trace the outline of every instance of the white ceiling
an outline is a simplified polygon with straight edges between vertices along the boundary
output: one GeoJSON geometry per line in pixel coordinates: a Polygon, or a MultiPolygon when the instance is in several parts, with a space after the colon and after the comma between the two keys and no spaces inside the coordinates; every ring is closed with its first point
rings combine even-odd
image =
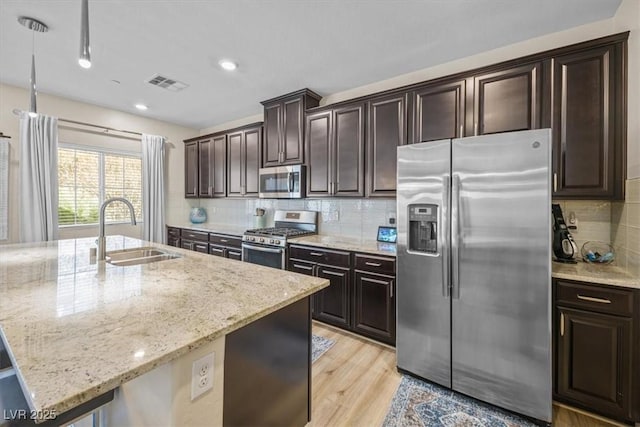
{"type": "Polygon", "coordinates": [[[28,88],[31,48],[31,32],[18,24],[17,17],[24,15],[39,19],[49,26],[50,32],[36,35],[37,80],[40,91],[200,129],[262,112],[260,101],[305,87],[327,95],[549,33],[612,17],[621,0],[270,0],[89,0],[90,32],[93,67],[87,71],[77,65],[80,35],[80,0],[0,0],[0,82],[28,88]],[[191,85],[176,94],[143,82],[157,72],[191,85]],[[231,58],[240,64],[235,73],[223,72],[217,64],[220,58],[231,58]],[[140,113],[132,107],[137,101],[149,105],[148,112],[140,113]]]}

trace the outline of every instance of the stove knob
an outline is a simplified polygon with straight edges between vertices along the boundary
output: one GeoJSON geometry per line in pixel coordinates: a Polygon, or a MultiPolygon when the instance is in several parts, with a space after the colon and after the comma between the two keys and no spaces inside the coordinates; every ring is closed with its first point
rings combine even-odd
{"type": "Polygon", "coordinates": [[[270,239],[269,242],[270,244],[274,244],[275,242],[275,240],[274,239],[270,239]]]}
{"type": "Polygon", "coordinates": [[[276,244],[280,244],[280,240],[275,240],[274,243],[276,244]]]}
{"type": "Polygon", "coordinates": [[[260,243],[264,243],[265,239],[264,238],[260,238],[259,241],[260,243]]]}
{"type": "Polygon", "coordinates": [[[251,241],[255,241],[255,237],[249,237],[248,239],[251,241]]]}

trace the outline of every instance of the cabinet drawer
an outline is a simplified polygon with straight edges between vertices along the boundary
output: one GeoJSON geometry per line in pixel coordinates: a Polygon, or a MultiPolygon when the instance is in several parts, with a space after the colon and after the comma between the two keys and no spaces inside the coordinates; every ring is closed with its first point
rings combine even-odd
{"type": "Polygon", "coordinates": [[[211,244],[209,244],[209,254],[218,256],[223,257],[225,256],[225,247],[211,244]]]}
{"type": "Polygon", "coordinates": [[[559,305],[583,308],[589,310],[618,315],[631,317],[633,312],[633,292],[629,290],[585,283],[560,280],[556,280],[556,304],[559,305]]]}
{"type": "Polygon", "coordinates": [[[241,250],[227,249],[226,256],[227,254],[227,258],[241,261],[242,259],[242,254],[241,250]]]}
{"type": "Polygon", "coordinates": [[[232,247],[239,248],[241,247],[242,239],[238,237],[234,237],[226,235],[216,234],[211,233],[209,236],[209,242],[221,245],[232,247]]]}
{"type": "Polygon", "coordinates": [[[328,265],[344,267],[350,267],[350,253],[346,252],[327,250],[316,248],[291,245],[290,248],[290,258],[295,258],[328,265]]]}
{"type": "Polygon", "coordinates": [[[178,228],[171,227],[167,227],[167,233],[170,238],[179,238],[180,236],[180,229],[178,228]]]}
{"type": "Polygon", "coordinates": [[[205,232],[190,230],[186,229],[182,229],[181,232],[181,237],[193,240],[205,241],[205,242],[209,240],[209,233],[205,232]]]}
{"type": "Polygon", "coordinates": [[[365,271],[381,274],[394,275],[396,274],[395,267],[395,259],[391,258],[360,254],[356,253],[355,256],[355,269],[365,271]]]}

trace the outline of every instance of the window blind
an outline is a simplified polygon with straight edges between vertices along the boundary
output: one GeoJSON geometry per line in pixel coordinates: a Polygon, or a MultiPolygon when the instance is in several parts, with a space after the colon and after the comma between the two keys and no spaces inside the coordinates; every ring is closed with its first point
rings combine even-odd
{"type": "MultiPolygon", "coordinates": [[[[77,148],[61,147],[58,151],[59,211],[59,225],[64,226],[90,224],[97,224],[99,219],[99,210],[102,203],[106,200],[113,197],[126,197],[134,206],[137,220],[142,219],[142,171],[141,158],[137,156],[77,148]]],[[[130,217],[129,211],[123,203],[115,203],[108,206],[105,216],[106,223],[129,222],[130,217]]]]}

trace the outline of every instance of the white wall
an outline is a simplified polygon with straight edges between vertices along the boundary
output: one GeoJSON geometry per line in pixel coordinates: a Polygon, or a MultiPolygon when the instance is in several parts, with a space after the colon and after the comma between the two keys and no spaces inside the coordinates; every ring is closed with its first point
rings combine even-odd
{"type": "MultiPolygon", "coordinates": [[[[182,140],[199,134],[197,130],[183,127],[123,112],[108,109],[39,92],[38,97],[38,111],[48,115],[120,129],[144,133],[163,135],[168,138],[167,153],[167,185],[168,215],[184,204],[183,144],[182,140]]],[[[9,240],[0,242],[0,244],[19,242],[20,212],[20,195],[18,190],[20,146],[19,141],[19,119],[12,113],[13,109],[28,109],[29,95],[28,90],[0,83],[0,131],[12,137],[10,147],[9,202],[9,240]]],[[[61,128],[59,134],[60,141],[106,147],[112,147],[119,150],[140,151],[140,142],[83,132],[73,131],[61,128]]],[[[60,238],[97,235],[97,227],[83,227],[61,229],[60,238]]],[[[123,225],[108,229],[108,233],[122,233],[136,237],[140,236],[141,228],[123,225]]]]}

